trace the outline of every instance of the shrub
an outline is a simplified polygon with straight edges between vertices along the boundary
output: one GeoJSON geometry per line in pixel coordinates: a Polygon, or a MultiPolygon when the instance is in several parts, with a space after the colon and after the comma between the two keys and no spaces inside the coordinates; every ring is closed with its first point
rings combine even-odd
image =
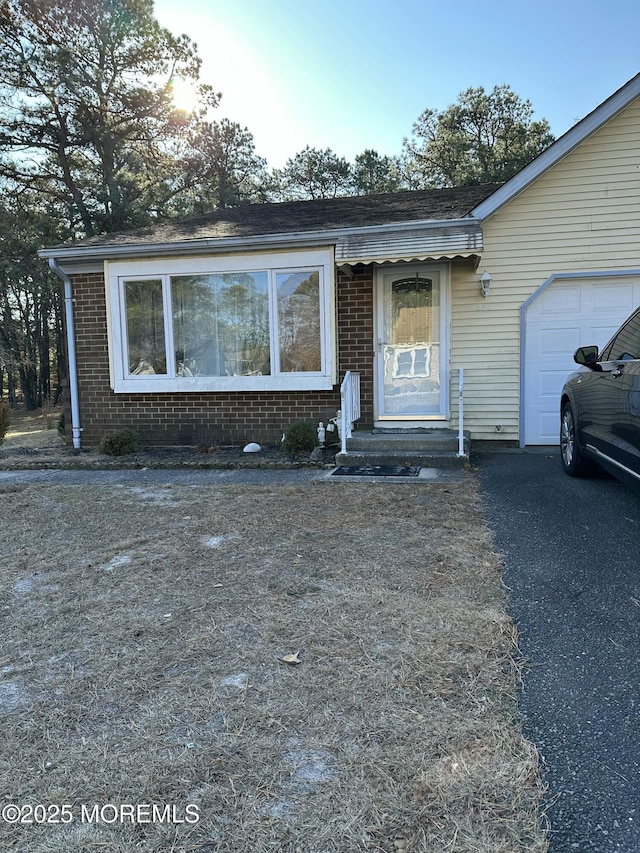
{"type": "Polygon", "coordinates": [[[10,407],[4,402],[0,402],[0,443],[2,445],[10,424],[10,407]]]}
{"type": "Polygon", "coordinates": [[[57,431],[60,436],[65,437],[66,431],[66,427],[65,414],[66,413],[62,412],[59,417],[57,425],[57,431]]]}
{"type": "Polygon", "coordinates": [[[281,448],[284,453],[291,455],[312,451],[318,445],[317,430],[316,424],[309,420],[300,420],[291,425],[286,432],[281,448]]]}
{"type": "Polygon", "coordinates": [[[98,451],[103,454],[113,456],[125,455],[136,451],[138,444],[138,434],[132,429],[128,428],[105,434],[98,445],[98,451]]]}

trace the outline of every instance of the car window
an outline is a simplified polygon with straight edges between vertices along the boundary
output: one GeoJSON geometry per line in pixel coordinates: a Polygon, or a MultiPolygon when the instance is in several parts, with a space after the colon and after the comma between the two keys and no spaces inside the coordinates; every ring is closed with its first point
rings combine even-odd
{"type": "Polygon", "coordinates": [[[622,361],[640,359],[640,312],[630,318],[617,334],[603,353],[601,357],[601,361],[622,361]]]}

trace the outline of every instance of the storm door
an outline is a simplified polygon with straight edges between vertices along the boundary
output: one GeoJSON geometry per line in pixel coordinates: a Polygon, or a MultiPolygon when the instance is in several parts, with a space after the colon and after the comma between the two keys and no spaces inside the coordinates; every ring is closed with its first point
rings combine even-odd
{"type": "Polygon", "coordinates": [[[410,270],[381,272],[378,277],[376,362],[377,390],[377,418],[389,420],[414,420],[442,418],[447,416],[448,387],[445,295],[443,268],[420,268],[410,270]]]}

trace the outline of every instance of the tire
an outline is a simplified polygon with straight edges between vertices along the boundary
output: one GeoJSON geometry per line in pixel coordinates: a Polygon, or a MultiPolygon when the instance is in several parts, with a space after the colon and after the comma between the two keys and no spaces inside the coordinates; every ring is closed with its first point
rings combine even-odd
{"type": "Polygon", "coordinates": [[[589,475],[593,470],[593,464],[584,455],[578,441],[574,415],[571,403],[567,402],[563,405],[561,415],[560,448],[562,465],[566,474],[572,477],[581,477],[589,475]]]}

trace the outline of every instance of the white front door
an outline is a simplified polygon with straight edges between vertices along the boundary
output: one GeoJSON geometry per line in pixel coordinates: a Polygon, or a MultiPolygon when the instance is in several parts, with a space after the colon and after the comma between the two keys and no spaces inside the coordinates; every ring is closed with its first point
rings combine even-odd
{"type": "Polygon", "coordinates": [[[449,383],[448,379],[447,268],[441,265],[398,268],[382,268],[377,274],[377,338],[376,343],[377,419],[389,421],[411,421],[444,419],[448,416],[449,383]]]}

